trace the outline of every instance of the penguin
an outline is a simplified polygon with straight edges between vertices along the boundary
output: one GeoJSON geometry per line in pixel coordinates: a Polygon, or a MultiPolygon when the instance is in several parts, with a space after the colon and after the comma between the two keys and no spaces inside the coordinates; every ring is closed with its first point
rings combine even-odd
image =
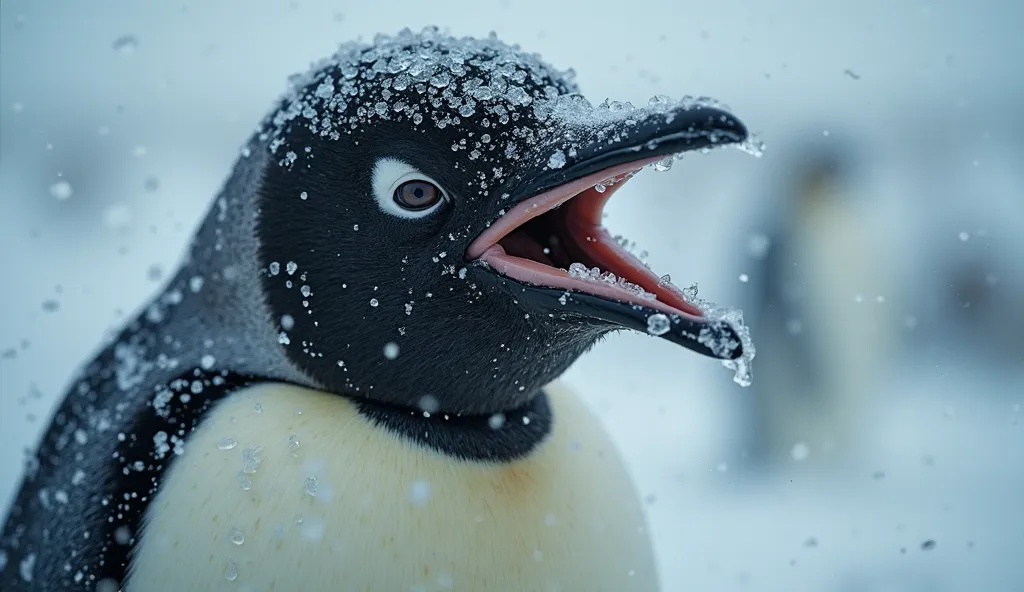
{"type": "Polygon", "coordinates": [[[867,209],[872,197],[862,178],[863,162],[853,137],[835,131],[828,136],[813,134],[812,139],[797,140],[784,164],[772,199],[763,200],[772,210],[758,222],[761,230],[751,235],[750,252],[757,260],[748,279],[750,323],[762,344],[761,370],[746,407],[746,458],[754,470],[793,464],[794,459],[809,470],[840,465],[854,454],[859,423],[865,421],[889,351],[896,340],[884,296],[892,297],[890,272],[879,251],[878,224],[867,209]]]}
{"type": "Polygon", "coordinates": [[[603,204],[637,171],[679,153],[742,144],[749,135],[742,121],[710,100],[656,98],[648,107],[588,103],[580,94],[572,75],[496,38],[457,38],[431,27],[347,44],[297,78],[250,138],[199,228],[176,275],[74,379],[30,462],[0,537],[0,586],[5,590],[427,590],[650,591],[660,589],[655,559],[640,503],[623,461],[595,417],[556,379],[600,338],[616,330],[641,330],[741,370],[753,356],[749,333],[734,317],[694,304],[623,249],[601,225],[603,204]]]}

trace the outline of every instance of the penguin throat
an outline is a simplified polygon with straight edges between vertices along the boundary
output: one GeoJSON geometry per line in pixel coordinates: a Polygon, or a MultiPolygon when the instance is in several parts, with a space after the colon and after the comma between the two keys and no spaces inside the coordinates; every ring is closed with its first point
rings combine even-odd
{"type": "Polygon", "coordinates": [[[476,239],[467,251],[467,257],[487,265],[498,273],[527,284],[582,292],[614,300],[640,304],[670,314],[702,317],[700,310],[685,299],[681,290],[655,274],[641,261],[624,248],[626,241],[612,236],[601,224],[604,206],[613,194],[630,178],[654,158],[621,165],[578,179],[521,202],[501,217],[476,239]]]}

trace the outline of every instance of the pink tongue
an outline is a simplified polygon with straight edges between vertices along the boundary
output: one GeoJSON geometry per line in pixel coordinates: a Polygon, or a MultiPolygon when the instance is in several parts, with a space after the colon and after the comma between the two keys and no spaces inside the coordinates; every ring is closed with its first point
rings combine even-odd
{"type": "Polygon", "coordinates": [[[647,291],[655,294],[661,302],[695,316],[703,316],[701,311],[686,300],[679,289],[670,283],[663,282],[638,259],[617,244],[613,237],[601,225],[601,217],[604,205],[618,187],[613,185],[601,193],[592,188],[573,198],[566,206],[569,210],[564,218],[567,231],[577,245],[595,265],[642,287],[647,291]]]}

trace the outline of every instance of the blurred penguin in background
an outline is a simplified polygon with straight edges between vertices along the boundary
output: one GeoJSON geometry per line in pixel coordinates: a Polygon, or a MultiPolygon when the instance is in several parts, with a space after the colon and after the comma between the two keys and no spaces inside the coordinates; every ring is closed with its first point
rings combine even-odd
{"type": "Polygon", "coordinates": [[[871,203],[872,192],[862,159],[850,139],[817,128],[774,150],[769,178],[758,186],[770,188],[767,199],[753,200],[766,208],[752,224],[753,229],[739,243],[747,246],[740,267],[748,321],[759,345],[752,391],[743,393],[741,416],[747,424],[741,454],[753,468],[766,468],[784,463],[815,467],[840,464],[854,452],[874,400],[886,353],[892,341],[890,324],[883,320],[886,315],[887,257],[871,203]]]}
{"type": "MultiPolygon", "coordinates": [[[[987,120],[969,120],[962,126],[931,127],[932,134],[942,134],[934,143],[944,148],[919,157],[929,162],[919,164],[922,190],[917,192],[917,207],[930,213],[921,221],[927,223],[920,258],[929,265],[912,284],[915,290],[913,301],[920,304],[912,313],[917,330],[909,335],[916,351],[920,351],[929,363],[971,370],[988,379],[1018,381],[1024,371],[1024,237],[1024,153],[1024,118],[1000,115],[1000,126],[991,132],[983,125],[987,120]]],[[[985,113],[1009,113],[1013,109],[993,107],[981,110],[985,113]]]]}

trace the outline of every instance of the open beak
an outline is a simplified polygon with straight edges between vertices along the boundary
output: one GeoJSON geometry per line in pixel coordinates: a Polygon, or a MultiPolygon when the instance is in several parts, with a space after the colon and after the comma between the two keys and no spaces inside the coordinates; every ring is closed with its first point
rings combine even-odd
{"type": "Polygon", "coordinates": [[[474,240],[466,251],[466,258],[522,285],[523,296],[550,309],[579,314],[626,328],[651,333],[705,355],[724,360],[736,360],[745,354],[739,326],[725,318],[711,318],[696,303],[690,302],[679,288],[660,278],[624,248],[601,224],[604,205],[623,183],[642,168],[677,153],[742,142],[748,138],[745,126],[730,113],[712,106],[684,105],[647,113],[591,128],[594,136],[581,141],[566,140],[564,145],[544,147],[553,158],[537,157],[548,164],[522,182],[508,200],[513,205],[474,240]]]}

